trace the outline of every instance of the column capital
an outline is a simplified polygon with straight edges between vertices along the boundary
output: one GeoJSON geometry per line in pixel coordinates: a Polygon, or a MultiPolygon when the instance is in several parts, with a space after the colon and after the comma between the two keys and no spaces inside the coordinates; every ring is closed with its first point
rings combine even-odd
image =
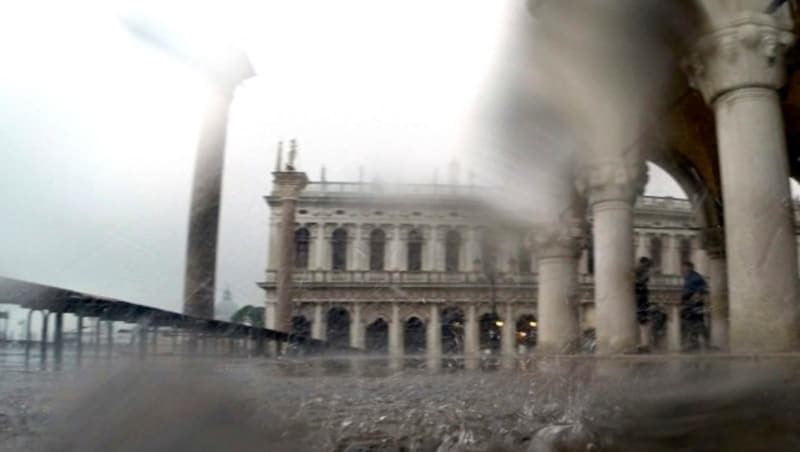
{"type": "Polygon", "coordinates": [[[577,190],[587,198],[590,204],[606,201],[623,201],[630,204],[634,203],[635,199],[643,190],[647,180],[647,166],[637,158],[628,158],[621,156],[614,159],[587,163],[580,165],[576,185],[577,190]]]}
{"type": "Polygon", "coordinates": [[[293,171],[282,171],[278,172],[273,172],[273,193],[278,196],[283,200],[288,199],[296,199],[301,191],[306,187],[309,181],[305,173],[293,171]]]}
{"type": "Polygon", "coordinates": [[[533,228],[530,235],[530,241],[540,259],[545,258],[564,257],[575,258],[579,257],[584,246],[586,237],[584,225],[580,222],[576,221],[558,222],[547,224],[538,225],[533,228]]]}
{"type": "Polygon", "coordinates": [[[689,54],[683,61],[683,67],[689,78],[690,85],[700,91],[707,103],[711,104],[724,93],[745,87],[757,87],[777,89],[785,84],[786,75],[784,55],[795,40],[794,34],[789,30],[780,27],[772,15],[754,12],[741,12],[709,32],[699,37],[689,54]]]}

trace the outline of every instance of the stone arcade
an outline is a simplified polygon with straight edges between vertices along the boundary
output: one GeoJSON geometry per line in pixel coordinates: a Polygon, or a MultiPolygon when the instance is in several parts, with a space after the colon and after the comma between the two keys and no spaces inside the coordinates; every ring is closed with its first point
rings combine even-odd
{"type": "MultiPolygon", "coordinates": [[[[598,354],[628,353],[638,343],[632,277],[635,256],[650,255],[659,262],[662,275],[650,282],[655,298],[668,315],[666,349],[678,350],[676,312],[679,261],[691,257],[709,280],[712,344],[735,353],[796,351],[798,343],[798,250],[788,178],[800,175],[797,150],[800,126],[800,77],[792,50],[796,25],[792,1],[773,9],[762,1],[697,0],[680,4],[695,21],[679,49],[682,66],[670,68],[669,109],[648,131],[659,139],[630,140],[641,131],[625,129],[639,111],[623,109],[625,101],[636,96],[615,76],[635,63],[623,60],[570,74],[590,74],[593,79],[562,80],[570,88],[556,94],[573,99],[592,99],[594,104],[612,105],[624,115],[605,128],[589,105],[572,113],[587,131],[587,146],[564,179],[564,218],[544,224],[502,224],[480,200],[478,187],[441,185],[388,187],[320,181],[287,189],[283,182],[292,171],[277,167],[275,192],[268,199],[273,211],[271,250],[279,249],[281,227],[293,234],[294,252],[271,253],[265,283],[268,325],[278,327],[275,313],[292,306],[294,329],[361,348],[380,348],[378,338],[386,337],[392,355],[425,349],[429,357],[461,351],[467,356],[479,354],[481,349],[494,348],[509,356],[536,338],[540,352],[572,352],[585,331],[595,330],[598,354]],[[645,161],[655,162],[675,178],[690,197],[685,201],[642,197],[645,161]],[[275,212],[296,197],[296,219],[281,225],[275,212]],[[293,278],[285,277],[287,268],[295,268],[293,278]]],[[[544,1],[535,14],[545,14],[562,3],[544,1]]],[[[615,46],[598,46],[613,53],[615,46]]]]}

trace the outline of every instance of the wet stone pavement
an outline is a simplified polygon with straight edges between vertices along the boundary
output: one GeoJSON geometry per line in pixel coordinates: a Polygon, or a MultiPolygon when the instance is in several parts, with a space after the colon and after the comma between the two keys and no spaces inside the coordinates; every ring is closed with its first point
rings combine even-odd
{"type": "Polygon", "coordinates": [[[423,451],[736,450],[799,450],[797,359],[757,363],[720,360],[660,361],[573,359],[518,362],[515,370],[471,371],[450,369],[434,374],[412,365],[394,371],[383,358],[232,360],[160,358],[143,362],[97,363],[60,371],[27,371],[19,366],[6,366],[0,377],[0,450],[96,451],[173,450],[423,451]]]}

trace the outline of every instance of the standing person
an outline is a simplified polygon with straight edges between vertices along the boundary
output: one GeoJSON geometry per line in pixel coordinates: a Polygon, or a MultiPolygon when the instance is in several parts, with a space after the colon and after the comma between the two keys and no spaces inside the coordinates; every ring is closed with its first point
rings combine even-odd
{"type": "Polygon", "coordinates": [[[635,284],[634,288],[637,307],[637,320],[639,324],[640,336],[640,341],[639,350],[645,352],[650,351],[652,339],[652,333],[651,316],[652,308],[649,299],[649,291],[648,287],[649,279],[652,267],[652,261],[647,257],[640,257],[638,264],[635,269],[635,284]]]}
{"type": "Polygon", "coordinates": [[[681,301],[681,326],[682,336],[686,341],[687,348],[690,350],[698,350],[702,343],[708,344],[709,334],[705,324],[705,311],[704,306],[708,291],[708,286],[705,280],[699,273],[694,270],[694,266],[692,262],[687,261],[682,264],[682,275],[684,279],[681,301]]]}

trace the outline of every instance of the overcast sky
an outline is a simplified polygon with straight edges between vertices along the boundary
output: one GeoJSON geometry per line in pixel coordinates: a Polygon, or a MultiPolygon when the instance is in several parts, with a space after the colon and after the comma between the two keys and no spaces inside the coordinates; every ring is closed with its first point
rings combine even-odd
{"type": "MultiPolygon", "coordinates": [[[[300,144],[299,167],[316,180],[321,165],[327,165],[328,180],[354,180],[361,165],[369,178],[429,182],[436,167],[443,171],[454,157],[468,163],[472,128],[492,78],[508,27],[507,12],[500,1],[488,0],[292,0],[183,2],[171,1],[52,1],[28,0],[0,5],[0,55],[4,55],[0,79],[0,253],[0,274],[176,310],[180,309],[191,175],[199,122],[210,87],[200,75],[128,33],[119,18],[133,15],[156,19],[202,52],[214,53],[217,42],[231,42],[247,51],[259,75],[238,88],[231,112],[225,173],[217,289],[230,287],[238,304],[260,304],[264,298],[254,284],[262,278],[266,260],[267,208],[261,197],[268,192],[276,142],[296,137],[300,144]]],[[[652,169],[648,194],[683,196],[677,186],[664,174],[652,169]]]]}

